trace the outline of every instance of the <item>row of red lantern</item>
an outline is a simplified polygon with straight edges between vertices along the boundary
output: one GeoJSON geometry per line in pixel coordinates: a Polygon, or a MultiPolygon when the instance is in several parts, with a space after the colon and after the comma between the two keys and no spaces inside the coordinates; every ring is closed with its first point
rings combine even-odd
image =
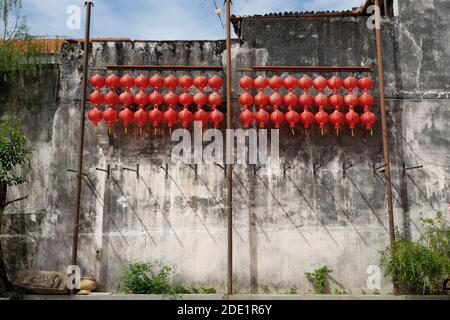
{"type": "Polygon", "coordinates": [[[309,111],[308,107],[305,107],[304,111],[300,113],[293,110],[284,113],[278,109],[269,114],[266,110],[260,109],[255,113],[247,109],[242,112],[240,116],[240,120],[244,124],[245,128],[249,128],[254,121],[258,123],[260,128],[264,128],[269,121],[273,123],[276,128],[280,128],[283,122],[289,123],[291,129],[294,129],[298,123],[302,123],[305,129],[309,129],[314,122],[318,124],[321,129],[322,134],[324,134],[324,129],[327,124],[331,124],[336,131],[338,133],[344,123],[347,123],[353,134],[357,124],[362,123],[367,130],[372,134],[372,130],[373,126],[376,122],[376,118],[374,114],[366,109],[362,116],[352,109],[351,109],[345,114],[338,110],[336,110],[330,114],[323,109],[314,114],[309,111]]]}
{"type": "Polygon", "coordinates": [[[284,79],[278,76],[274,76],[270,79],[260,76],[255,79],[248,76],[245,76],[240,79],[240,84],[243,89],[247,91],[254,87],[259,90],[263,90],[269,86],[273,91],[277,92],[283,87],[289,90],[289,92],[293,91],[297,88],[301,89],[305,92],[313,87],[319,92],[323,92],[327,87],[335,91],[344,88],[350,92],[359,87],[362,91],[369,90],[373,87],[373,80],[369,77],[363,77],[359,79],[352,76],[343,79],[336,76],[327,79],[322,76],[313,79],[305,75],[302,78],[298,79],[292,76],[289,76],[284,79]]]}
{"type": "Polygon", "coordinates": [[[156,91],[166,87],[170,90],[174,90],[178,87],[182,87],[184,91],[188,91],[193,85],[200,91],[204,91],[205,88],[209,86],[213,90],[219,90],[222,86],[222,78],[218,76],[213,76],[209,78],[205,76],[199,76],[194,78],[185,75],[179,78],[173,75],[170,75],[164,78],[158,75],[156,75],[149,77],[142,75],[135,77],[129,75],[125,75],[120,77],[114,74],[105,77],[97,74],[90,78],[90,82],[96,91],[108,86],[113,91],[121,86],[125,91],[129,91],[134,87],[136,87],[143,91],[150,86],[156,91]]]}
{"type": "Polygon", "coordinates": [[[365,77],[358,80],[353,77],[349,77],[344,80],[334,76],[328,80],[321,76],[313,80],[306,76],[298,80],[293,77],[282,78],[275,76],[270,79],[259,77],[255,80],[247,76],[240,78],[240,85],[245,91],[240,97],[240,103],[244,109],[240,115],[240,119],[246,128],[250,127],[251,123],[256,120],[262,129],[269,120],[275,124],[276,128],[280,128],[282,122],[287,122],[293,129],[298,122],[302,122],[307,130],[314,121],[318,123],[322,131],[327,123],[331,123],[338,132],[343,122],[347,122],[352,131],[360,121],[365,125],[366,129],[372,132],[372,128],[376,121],[375,115],[369,109],[374,103],[374,97],[368,93],[373,86],[373,79],[365,77]],[[364,114],[360,116],[353,108],[361,104],[364,108],[364,114]],[[314,103],[319,107],[319,111],[314,115],[308,110],[314,103]],[[269,96],[262,91],[269,85],[275,92],[269,96]],[[313,86],[317,89],[318,93],[314,98],[307,91],[313,86]],[[329,103],[335,110],[330,116],[324,109],[329,103]],[[333,90],[333,94],[329,97],[322,92],[327,86],[333,90]],[[295,95],[293,91],[297,86],[303,89],[303,94],[299,96],[295,95]],[[343,85],[348,92],[347,96],[340,95],[338,91],[343,85]],[[364,93],[359,97],[354,93],[354,89],[359,86],[364,93]],[[349,111],[344,115],[339,109],[345,104],[349,107],[349,111]],[[289,93],[283,97],[279,91],[283,86],[288,89],[289,93]],[[294,108],[299,104],[303,106],[304,110],[300,115],[294,108]],[[283,103],[290,110],[285,114],[279,110],[283,103]],[[249,107],[255,104],[259,109],[256,113],[250,112],[249,107]],[[249,92],[252,87],[256,87],[258,92],[254,97],[249,92]],[[269,104],[275,110],[270,114],[265,110],[269,104]]]}
{"type": "Polygon", "coordinates": [[[172,75],[165,78],[155,75],[149,79],[144,76],[140,76],[135,79],[130,76],[125,76],[119,79],[116,75],[111,75],[106,78],[96,75],[89,80],[96,90],[90,94],[89,99],[94,107],[88,114],[88,118],[95,125],[103,119],[110,128],[118,118],[126,129],[133,120],[137,122],[139,128],[143,128],[146,122],[151,121],[155,129],[164,120],[170,129],[179,120],[186,129],[192,121],[200,121],[205,127],[210,120],[216,129],[224,119],[223,113],[217,109],[222,103],[222,96],[218,93],[222,85],[222,78],[215,76],[209,78],[202,76],[194,78],[187,76],[178,78],[172,75]],[[106,83],[112,90],[104,96],[99,90],[106,83]],[[135,95],[131,94],[130,90],[133,85],[137,85],[141,90],[135,95]],[[126,91],[118,95],[115,91],[119,84],[124,87],[126,91]],[[174,91],[179,84],[183,87],[183,94],[177,95],[174,91]],[[155,89],[149,96],[144,90],[149,84],[155,89]],[[208,96],[203,91],[208,85],[215,91],[208,96]],[[123,109],[119,114],[114,108],[117,103],[122,103],[123,109]],[[98,107],[105,103],[110,107],[103,113],[98,107]],[[139,110],[134,112],[129,108],[134,102],[139,106],[139,110]],[[212,110],[210,114],[202,108],[209,102],[212,110]],[[197,110],[194,114],[188,109],[191,104],[197,105],[197,110]],[[194,95],[188,92],[193,85],[197,88],[198,92],[194,95]],[[149,113],[143,110],[148,103],[154,107],[149,113]],[[165,85],[169,92],[164,95],[158,91],[165,85]],[[183,111],[178,112],[174,109],[179,102],[183,107],[183,111]],[[158,108],[164,104],[169,108],[164,113],[158,108]]]}

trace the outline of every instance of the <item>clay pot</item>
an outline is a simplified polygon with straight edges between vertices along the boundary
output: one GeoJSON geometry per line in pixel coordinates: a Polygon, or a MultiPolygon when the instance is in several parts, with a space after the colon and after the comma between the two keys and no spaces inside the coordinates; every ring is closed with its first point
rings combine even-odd
{"type": "Polygon", "coordinates": [[[80,291],[77,293],[80,295],[85,295],[89,294],[95,290],[97,286],[96,279],[92,277],[82,277],[80,283],[80,291]]]}

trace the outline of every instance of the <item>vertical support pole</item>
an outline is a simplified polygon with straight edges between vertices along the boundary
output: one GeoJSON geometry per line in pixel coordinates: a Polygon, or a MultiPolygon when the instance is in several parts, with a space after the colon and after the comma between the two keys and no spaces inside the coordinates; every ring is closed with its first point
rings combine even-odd
{"type": "Polygon", "coordinates": [[[86,17],[85,36],[84,45],[83,68],[81,107],[80,124],[80,136],[78,154],[77,182],[76,193],[76,205],[74,218],[73,233],[72,256],[71,265],[77,265],[78,240],[79,230],[80,209],[82,180],[83,164],[84,136],[85,114],[87,95],[88,71],[90,40],[90,27],[91,11],[93,4],[90,0],[85,2],[86,12],[86,17]]]}
{"type": "MultiPolygon", "coordinates": [[[[386,166],[384,172],[386,180],[386,188],[388,211],[388,216],[389,232],[391,248],[395,240],[395,233],[394,229],[395,227],[393,211],[393,198],[392,191],[391,170],[388,137],[388,133],[387,116],[385,100],[385,86],[384,71],[382,47],[381,26],[380,0],[375,0],[376,10],[376,19],[378,19],[376,30],[376,41],[379,87],[382,127],[382,137],[383,143],[384,161],[386,166]]],[[[395,279],[393,279],[394,285],[394,294],[399,294],[399,289],[395,279]]]]}
{"type": "MultiPolygon", "coordinates": [[[[233,295],[233,242],[232,227],[233,219],[232,196],[232,191],[233,167],[232,163],[227,163],[226,167],[227,177],[227,205],[226,203],[228,223],[227,228],[228,239],[227,258],[228,262],[227,273],[227,291],[228,295],[233,295]]],[[[233,128],[232,117],[232,89],[231,46],[231,24],[230,20],[231,12],[231,0],[226,0],[226,47],[227,55],[226,59],[227,63],[226,68],[227,112],[227,130],[232,129],[233,128]]],[[[231,135],[227,134],[227,153],[231,148],[231,135]]]]}

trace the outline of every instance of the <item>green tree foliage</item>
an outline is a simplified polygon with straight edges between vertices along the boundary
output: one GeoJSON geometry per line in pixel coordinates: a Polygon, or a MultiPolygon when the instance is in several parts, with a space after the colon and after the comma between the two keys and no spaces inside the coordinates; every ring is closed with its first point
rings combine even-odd
{"type": "MultiPolygon", "coordinates": [[[[4,209],[11,203],[22,199],[17,199],[9,202],[6,200],[8,187],[21,184],[26,182],[26,172],[29,167],[30,152],[26,145],[26,139],[22,129],[21,123],[18,119],[14,119],[4,116],[0,121],[0,235],[2,231],[1,225],[4,209]]],[[[0,295],[12,289],[12,287],[7,277],[4,263],[2,245],[0,240],[0,295]]]]}
{"type": "Polygon", "coordinates": [[[23,132],[22,125],[19,119],[15,119],[5,116],[0,121],[0,184],[3,184],[7,186],[13,186],[26,182],[26,172],[29,166],[30,152],[26,144],[26,138],[23,132]]]}
{"type": "Polygon", "coordinates": [[[438,294],[442,293],[443,285],[444,280],[450,276],[450,253],[449,249],[450,241],[450,229],[442,213],[438,213],[435,218],[422,218],[421,222],[424,230],[419,240],[415,241],[408,239],[397,231],[397,238],[392,248],[389,245],[381,254],[380,265],[386,276],[391,276],[398,282],[402,294],[438,294]]]}
{"type": "Polygon", "coordinates": [[[37,41],[29,35],[26,19],[21,14],[22,4],[22,0],[0,0],[1,33],[0,44],[0,72],[15,70],[33,69],[44,61],[43,56],[47,51],[47,46],[45,41],[37,41]]]}

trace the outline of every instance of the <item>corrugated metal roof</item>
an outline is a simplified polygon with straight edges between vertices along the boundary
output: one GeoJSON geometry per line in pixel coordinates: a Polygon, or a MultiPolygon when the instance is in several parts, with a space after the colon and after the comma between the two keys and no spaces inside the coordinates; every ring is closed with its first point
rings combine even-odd
{"type": "Polygon", "coordinates": [[[231,17],[233,24],[245,18],[275,18],[312,17],[326,17],[357,16],[364,15],[367,8],[374,0],[366,0],[360,7],[352,8],[351,10],[335,11],[337,10],[327,11],[298,11],[294,12],[292,11],[278,12],[274,12],[265,14],[245,15],[244,16],[234,15],[231,17]]]}

